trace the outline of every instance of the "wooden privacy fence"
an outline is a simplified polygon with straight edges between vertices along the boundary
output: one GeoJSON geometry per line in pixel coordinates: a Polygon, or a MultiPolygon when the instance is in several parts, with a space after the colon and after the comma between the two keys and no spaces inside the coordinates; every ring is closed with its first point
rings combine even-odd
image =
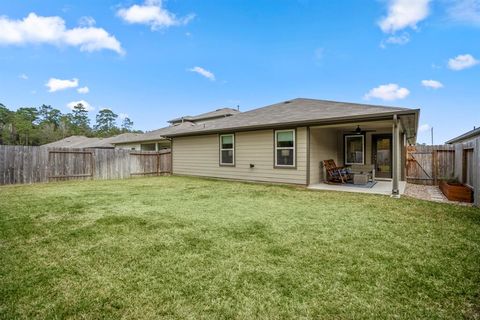
{"type": "Polygon", "coordinates": [[[450,179],[454,177],[455,161],[455,147],[452,145],[437,145],[433,146],[411,146],[407,147],[406,164],[406,177],[408,182],[419,184],[437,185],[440,181],[450,179]]]}
{"type": "Polygon", "coordinates": [[[89,149],[53,148],[26,146],[10,146],[0,145],[0,185],[44,182],[64,180],[107,179],[123,179],[135,176],[171,174],[171,153],[170,149],[158,151],[141,151],[105,149],[89,149]]]}
{"type": "Polygon", "coordinates": [[[480,138],[462,143],[451,145],[423,146],[413,146],[407,147],[406,164],[406,177],[408,182],[433,185],[437,185],[443,180],[454,179],[470,187],[474,192],[474,200],[476,206],[480,206],[480,138]]]}

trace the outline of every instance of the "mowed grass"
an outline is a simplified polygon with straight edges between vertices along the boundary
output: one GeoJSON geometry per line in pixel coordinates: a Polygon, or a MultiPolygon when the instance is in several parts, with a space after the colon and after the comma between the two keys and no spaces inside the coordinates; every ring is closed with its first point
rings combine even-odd
{"type": "Polygon", "coordinates": [[[432,203],[405,198],[398,200],[383,196],[312,191],[296,187],[253,184],[181,177],[159,177],[116,181],[87,181],[0,187],[0,318],[144,319],[163,318],[201,319],[302,318],[466,318],[479,319],[480,313],[480,209],[432,203]]]}

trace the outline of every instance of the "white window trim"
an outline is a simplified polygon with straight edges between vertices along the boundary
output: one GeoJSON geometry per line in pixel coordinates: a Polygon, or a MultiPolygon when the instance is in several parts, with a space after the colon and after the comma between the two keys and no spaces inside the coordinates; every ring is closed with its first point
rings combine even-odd
{"type": "Polygon", "coordinates": [[[345,135],[344,140],[344,149],[345,165],[353,165],[357,164],[360,165],[364,165],[365,163],[365,136],[363,135],[345,135]],[[350,137],[361,137],[362,139],[362,155],[363,153],[362,160],[364,160],[360,163],[352,163],[347,161],[348,157],[347,156],[347,138],[349,138],[350,137]]]}
{"type": "Polygon", "coordinates": [[[275,167],[295,168],[296,164],[296,138],[295,133],[296,135],[295,129],[289,129],[287,130],[275,130],[274,135],[274,141],[275,139],[274,146],[274,155],[275,167]],[[277,133],[281,133],[282,132],[292,132],[293,134],[293,147],[278,147],[277,140],[277,133]],[[277,150],[291,150],[289,149],[293,150],[293,163],[292,165],[288,165],[278,164],[277,157],[277,150]]]}
{"type": "Polygon", "coordinates": [[[233,134],[223,134],[219,136],[219,164],[223,166],[235,166],[235,135],[233,134]],[[232,163],[223,163],[222,156],[222,151],[229,151],[231,150],[232,152],[232,163]],[[224,136],[231,136],[232,138],[232,148],[222,148],[222,137],[226,137],[224,136]]]}

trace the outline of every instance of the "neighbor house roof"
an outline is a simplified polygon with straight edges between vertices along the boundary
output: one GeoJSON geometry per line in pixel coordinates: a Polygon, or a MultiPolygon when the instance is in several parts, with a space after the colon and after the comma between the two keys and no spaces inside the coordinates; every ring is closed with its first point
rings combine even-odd
{"type": "MultiPolygon", "coordinates": [[[[169,137],[207,133],[266,128],[271,128],[284,126],[314,124],[335,120],[358,119],[385,117],[395,114],[415,114],[418,119],[418,110],[405,108],[340,102],[300,98],[299,98],[236,114],[232,116],[202,123],[198,123],[188,126],[173,126],[163,133],[164,137],[169,137]]],[[[411,135],[416,135],[416,120],[414,131],[411,135]]]]}
{"type": "Polygon", "coordinates": [[[42,145],[46,147],[70,148],[113,148],[114,146],[105,141],[101,141],[104,139],[98,138],[91,138],[84,136],[71,136],[60,140],[42,145]]]}
{"type": "Polygon", "coordinates": [[[195,122],[197,121],[213,119],[226,117],[240,113],[240,111],[235,109],[229,108],[221,108],[214,111],[209,112],[201,114],[194,116],[186,116],[173,119],[168,121],[168,122],[173,124],[176,123],[187,121],[195,122]]]}
{"type": "Polygon", "coordinates": [[[124,139],[112,141],[113,144],[122,144],[136,142],[151,142],[155,141],[164,140],[168,133],[176,128],[187,128],[195,125],[194,122],[186,121],[181,123],[174,125],[147,132],[143,134],[138,134],[134,136],[129,136],[124,139]]]}
{"type": "Polygon", "coordinates": [[[111,143],[116,144],[123,144],[135,142],[148,142],[161,140],[165,139],[165,135],[174,129],[184,129],[189,128],[195,125],[195,123],[202,122],[202,123],[206,122],[213,121],[238,114],[240,111],[230,108],[222,108],[214,111],[209,112],[201,114],[194,116],[186,116],[173,119],[168,121],[172,125],[170,126],[147,132],[143,134],[138,134],[129,136],[122,139],[115,140],[111,143]]]}
{"type": "Polygon", "coordinates": [[[451,144],[458,143],[475,138],[476,137],[480,136],[480,126],[479,128],[475,128],[472,130],[465,133],[446,142],[446,144],[451,144]]]}
{"type": "Polygon", "coordinates": [[[143,133],[124,133],[110,138],[108,138],[110,143],[114,144],[119,143],[128,142],[133,140],[131,139],[134,139],[143,135],[143,133]]]}
{"type": "Polygon", "coordinates": [[[128,140],[136,136],[142,134],[132,133],[125,133],[113,137],[103,138],[80,136],[73,136],[67,137],[63,139],[42,145],[48,147],[71,148],[114,148],[114,143],[117,143],[117,141],[128,140]]]}

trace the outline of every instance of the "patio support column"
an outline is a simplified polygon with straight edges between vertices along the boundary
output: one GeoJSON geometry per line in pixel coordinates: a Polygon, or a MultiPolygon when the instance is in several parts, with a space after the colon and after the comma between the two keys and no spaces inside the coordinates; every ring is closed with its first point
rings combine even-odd
{"type": "Polygon", "coordinates": [[[400,197],[399,186],[399,179],[400,159],[399,161],[400,156],[399,149],[400,144],[399,137],[400,139],[399,129],[399,125],[397,115],[394,115],[393,119],[392,146],[392,168],[393,166],[392,175],[392,197],[398,198],[400,197]]]}
{"type": "Polygon", "coordinates": [[[400,142],[400,181],[406,181],[406,148],[407,142],[406,133],[402,131],[400,142]]]}

